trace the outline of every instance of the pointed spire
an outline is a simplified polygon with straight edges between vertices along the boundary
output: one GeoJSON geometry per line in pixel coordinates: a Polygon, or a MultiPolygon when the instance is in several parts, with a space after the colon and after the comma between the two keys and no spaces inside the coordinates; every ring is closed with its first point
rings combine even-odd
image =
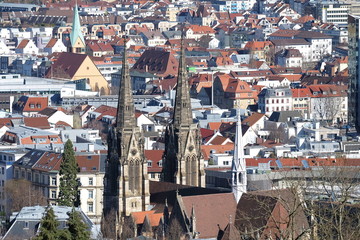
{"type": "Polygon", "coordinates": [[[127,63],[127,59],[126,40],[124,35],[124,44],[123,61],[121,73],[121,77],[119,85],[119,89],[118,104],[116,124],[117,129],[121,129],[125,128],[127,129],[131,129],[135,127],[135,110],[133,100],[132,90],[132,86],[130,76],[129,67],[127,63]]]}
{"type": "Polygon", "coordinates": [[[192,209],[191,216],[194,220],[196,218],[195,211],[194,204],[192,204],[192,209]]]}
{"type": "Polygon", "coordinates": [[[177,82],[175,102],[174,111],[173,123],[176,128],[178,128],[181,126],[188,126],[193,123],[191,105],[190,94],[190,90],[188,82],[186,65],[185,58],[184,35],[184,30],[182,31],[181,46],[180,57],[179,61],[178,76],[177,82]]]}
{"type": "Polygon", "coordinates": [[[74,12],[73,21],[72,30],[70,35],[71,47],[74,47],[78,38],[80,38],[84,45],[85,45],[85,43],[83,35],[81,31],[81,26],[80,19],[78,11],[78,8],[77,1],[74,7],[74,12]]]}
{"type": "Polygon", "coordinates": [[[235,140],[234,154],[233,156],[231,173],[232,177],[232,191],[234,194],[236,200],[238,203],[240,199],[242,195],[242,194],[246,192],[247,181],[246,176],[246,164],[244,156],[244,152],[243,145],[244,147],[242,136],[242,130],[240,113],[240,109],[238,109],[237,112],[236,133],[235,140]]]}
{"type": "Polygon", "coordinates": [[[232,164],[233,165],[232,168],[237,170],[241,170],[239,169],[241,162],[245,161],[244,160],[244,153],[242,139],[242,127],[241,122],[240,109],[238,109],[237,112],[236,133],[235,137],[236,137],[235,141],[234,156],[232,164]]]}

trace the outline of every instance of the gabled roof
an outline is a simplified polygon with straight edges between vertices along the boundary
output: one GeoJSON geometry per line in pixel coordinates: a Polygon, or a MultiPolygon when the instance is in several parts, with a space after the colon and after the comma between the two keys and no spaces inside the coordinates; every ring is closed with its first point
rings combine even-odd
{"type": "Polygon", "coordinates": [[[253,114],[242,121],[242,124],[250,126],[252,126],[258,122],[259,120],[265,116],[265,114],[261,114],[261,113],[254,112],[253,114]]]}
{"type": "Polygon", "coordinates": [[[42,110],[48,106],[48,97],[21,96],[18,101],[14,104],[14,110],[20,112],[37,112],[42,110]]]}
{"type": "Polygon", "coordinates": [[[247,42],[244,48],[245,49],[249,49],[253,51],[257,51],[264,50],[265,47],[273,45],[271,41],[250,41],[248,42],[247,42]]]}
{"type": "Polygon", "coordinates": [[[59,110],[52,108],[48,107],[38,112],[38,114],[43,115],[49,117],[51,116],[59,110]]]}
{"type": "Polygon", "coordinates": [[[85,54],[78,54],[66,52],[61,52],[63,53],[60,53],[57,60],[51,65],[51,69],[49,69],[46,76],[49,77],[68,78],[72,79],[84,61],[88,56],[85,54]]]}
{"type": "Polygon", "coordinates": [[[30,41],[31,40],[25,39],[23,39],[17,47],[17,49],[21,49],[25,48],[30,41]]]}
{"type": "Polygon", "coordinates": [[[150,221],[150,225],[153,227],[159,226],[160,221],[163,215],[162,213],[155,213],[155,212],[153,209],[152,211],[134,212],[131,213],[132,216],[134,220],[135,224],[139,225],[143,224],[146,216],[149,220],[150,221]]]}
{"type": "Polygon", "coordinates": [[[192,214],[192,210],[193,208],[195,213],[196,219],[196,230],[201,233],[201,238],[215,238],[218,233],[218,226],[221,228],[225,228],[229,222],[229,219],[236,214],[236,201],[234,197],[233,193],[221,193],[217,194],[213,194],[193,196],[181,196],[185,213],[189,219],[192,214]]]}
{"type": "Polygon", "coordinates": [[[149,162],[149,160],[152,162],[151,167],[148,167],[148,172],[160,172],[162,171],[162,167],[160,165],[160,161],[162,161],[162,157],[163,157],[164,150],[145,150],[144,153],[145,157],[149,162]]]}
{"type": "Polygon", "coordinates": [[[57,42],[59,39],[53,38],[52,39],[51,38],[45,48],[50,48],[54,47],[57,42]]]}
{"type": "Polygon", "coordinates": [[[33,127],[41,129],[49,129],[51,128],[49,123],[46,117],[27,117],[23,119],[24,121],[24,125],[29,127],[33,127]]]}
{"type": "Polygon", "coordinates": [[[155,74],[159,76],[176,75],[178,72],[178,66],[179,64],[177,60],[173,55],[172,53],[166,51],[160,50],[151,49],[145,51],[134,65],[132,69],[135,70],[142,72],[149,72],[155,74]]]}
{"type": "Polygon", "coordinates": [[[304,210],[298,202],[297,192],[287,189],[281,190],[257,191],[243,194],[237,206],[237,211],[235,221],[235,226],[242,232],[251,231],[255,230],[263,240],[268,237],[274,238],[279,235],[279,231],[288,231],[291,226],[294,236],[296,236],[309,228],[309,224],[306,217],[304,210]],[[291,213],[294,225],[286,224],[291,213]]]}

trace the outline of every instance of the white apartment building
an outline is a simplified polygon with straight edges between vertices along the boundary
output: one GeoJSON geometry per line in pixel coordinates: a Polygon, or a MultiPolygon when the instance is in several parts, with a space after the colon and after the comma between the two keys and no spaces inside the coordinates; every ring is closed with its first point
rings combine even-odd
{"type": "Polygon", "coordinates": [[[291,111],[293,106],[292,101],[292,93],[290,88],[266,88],[262,90],[258,96],[258,106],[262,113],[270,114],[275,111],[291,111]]]}
{"type": "Polygon", "coordinates": [[[347,25],[348,19],[348,13],[350,12],[351,4],[342,3],[340,4],[334,4],[323,2],[318,5],[319,17],[323,23],[331,23],[338,24],[347,25]]]}

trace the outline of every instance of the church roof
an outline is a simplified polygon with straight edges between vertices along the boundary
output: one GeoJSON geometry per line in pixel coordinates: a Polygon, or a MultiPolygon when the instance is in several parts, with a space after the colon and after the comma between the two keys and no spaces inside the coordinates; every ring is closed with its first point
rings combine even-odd
{"type": "Polygon", "coordinates": [[[185,208],[186,215],[190,218],[193,207],[196,215],[196,231],[200,232],[200,237],[205,238],[216,237],[218,233],[218,226],[225,228],[229,222],[230,218],[234,218],[236,211],[236,202],[233,193],[222,193],[218,194],[212,194],[197,196],[182,196],[182,200],[185,208]]]}
{"type": "Polygon", "coordinates": [[[64,52],[62,52],[59,56],[57,60],[52,64],[51,69],[49,69],[47,73],[47,77],[71,78],[75,75],[78,70],[87,56],[86,54],[79,54],[64,52]]]}

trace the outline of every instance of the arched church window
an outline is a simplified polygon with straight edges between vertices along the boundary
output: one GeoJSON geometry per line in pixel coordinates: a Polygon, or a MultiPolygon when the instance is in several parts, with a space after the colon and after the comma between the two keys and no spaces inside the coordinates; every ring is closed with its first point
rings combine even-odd
{"type": "Polygon", "coordinates": [[[128,167],[129,169],[128,168],[129,174],[129,189],[130,191],[134,191],[134,187],[135,187],[134,183],[135,173],[135,168],[133,160],[132,159],[129,163],[128,167]]]}
{"type": "Polygon", "coordinates": [[[141,188],[141,181],[142,177],[141,166],[140,160],[137,159],[135,162],[135,175],[136,173],[135,178],[135,190],[140,192],[141,188]]]}
{"type": "Polygon", "coordinates": [[[191,179],[192,185],[197,185],[198,177],[198,164],[197,160],[196,155],[193,155],[191,158],[191,168],[192,174],[191,172],[192,177],[191,175],[192,181],[191,179]]]}
{"type": "Polygon", "coordinates": [[[191,185],[191,160],[190,156],[187,156],[186,159],[185,163],[186,179],[186,183],[187,185],[191,185]]]}

